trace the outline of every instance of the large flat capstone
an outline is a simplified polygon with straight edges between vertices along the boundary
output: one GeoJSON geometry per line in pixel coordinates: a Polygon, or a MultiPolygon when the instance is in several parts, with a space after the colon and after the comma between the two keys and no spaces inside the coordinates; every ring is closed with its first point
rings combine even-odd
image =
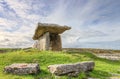
{"type": "Polygon", "coordinates": [[[32,64],[22,63],[16,63],[18,64],[13,64],[5,67],[4,70],[6,73],[19,74],[17,75],[30,74],[35,74],[39,73],[40,70],[39,65],[40,64],[30,63],[32,64]]]}
{"type": "Polygon", "coordinates": [[[55,34],[60,34],[67,30],[71,29],[72,28],[65,25],[63,26],[57,24],[53,24],[43,23],[38,23],[37,27],[35,31],[35,33],[33,37],[33,41],[34,40],[40,39],[38,38],[40,37],[45,33],[47,32],[55,34]]]}
{"type": "Polygon", "coordinates": [[[95,63],[93,61],[89,61],[87,62],[83,62],[72,64],[62,64],[52,65],[48,66],[49,71],[53,74],[58,75],[56,76],[64,75],[75,76],[79,75],[80,72],[85,72],[92,71],[94,69],[95,63]]]}

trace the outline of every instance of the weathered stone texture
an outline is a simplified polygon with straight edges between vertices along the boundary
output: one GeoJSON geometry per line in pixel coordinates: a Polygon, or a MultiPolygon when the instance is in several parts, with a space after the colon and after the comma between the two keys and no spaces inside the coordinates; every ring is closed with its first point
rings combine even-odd
{"type": "Polygon", "coordinates": [[[54,24],[42,23],[38,23],[37,27],[35,31],[35,33],[33,37],[34,40],[40,39],[38,38],[41,37],[44,33],[48,32],[56,34],[60,34],[67,30],[71,29],[72,28],[64,25],[64,26],[57,25],[59,24],[54,24]]]}
{"type": "Polygon", "coordinates": [[[38,39],[38,43],[39,45],[38,46],[40,47],[37,47],[38,49],[43,50],[49,50],[49,46],[50,42],[49,32],[46,33],[38,39]]]}
{"type": "Polygon", "coordinates": [[[19,63],[17,64],[13,64],[5,67],[4,70],[6,73],[19,74],[17,75],[30,74],[35,74],[39,73],[40,70],[39,65],[40,64],[36,64],[30,63],[32,64],[23,63],[19,63]]]}
{"type": "Polygon", "coordinates": [[[60,35],[56,34],[53,34],[48,32],[46,33],[37,40],[39,41],[36,41],[33,47],[38,49],[41,50],[49,50],[58,51],[62,50],[61,39],[60,35]]]}
{"type": "Polygon", "coordinates": [[[34,43],[34,48],[36,48],[40,50],[49,50],[50,41],[49,32],[46,33],[37,40],[39,41],[36,41],[35,45],[34,43]]]}
{"type": "Polygon", "coordinates": [[[63,75],[76,76],[81,72],[85,72],[92,71],[94,69],[95,63],[91,61],[87,62],[84,62],[72,64],[64,64],[52,65],[48,66],[49,71],[53,74],[58,75],[58,76],[63,75]]]}
{"type": "Polygon", "coordinates": [[[33,40],[37,40],[33,46],[33,48],[36,48],[40,50],[46,50],[61,51],[62,49],[62,47],[61,38],[59,34],[60,34],[67,30],[71,29],[71,27],[66,26],[62,26],[55,24],[40,23],[38,23],[38,25],[35,31],[35,33],[33,37],[33,40]]]}

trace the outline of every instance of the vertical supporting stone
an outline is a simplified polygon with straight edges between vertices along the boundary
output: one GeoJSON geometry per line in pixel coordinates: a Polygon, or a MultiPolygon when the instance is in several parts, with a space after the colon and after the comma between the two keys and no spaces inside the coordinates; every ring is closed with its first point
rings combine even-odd
{"type": "Polygon", "coordinates": [[[62,50],[61,37],[59,34],[55,34],[47,32],[48,33],[46,33],[38,39],[39,40],[35,42],[34,47],[35,48],[39,49],[40,50],[47,50],[60,51],[62,50]]]}
{"type": "Polygon", "coordinates": [[[49,46],[50,42],[49,32],[46,33],[38,39],[37,46],[36,48],[40,50],[49,50],[49,46]]]}
{"type": "Polygon", "coordinates": [[[62,46],[61,37],[60,35],[57,35],[57,50],[60,51],[62,50],[62,46]]]}
{"type": "Polygon", "coordinates": [[[61,39],[60,35],[56,34],[52,34],[51,32],[50,37],[50,46],[51,50],[56,51],[61,51],[62,49],[61,39]]]}
{"type": "Polygon", "coordinates": [[[37,41],[34,42],[36,43],[34,43],[32,48],[37,48],[37,41]]]}
{"type": "Polygon", "coordinates": [[[33,40],[37,40],[37,42],[33,47],[38,49],[41,50],[46,50],[61,51],[62,50],[61,37],[59,34],[61,34],[65,31],[70,29],[72,28],[65,25],[63,26],[57,24],[53,24],[49,23],[51,24],[47,23],[38,23],[36,30],[35,28],[35,33],[33,37],[33,40]]]}
{"type": "Polygon", "coordinates": [[[45,46],[46,50],[49,50],[50,42],[50,33],[48,31],[46,34],[46,45],[45,46]]]}

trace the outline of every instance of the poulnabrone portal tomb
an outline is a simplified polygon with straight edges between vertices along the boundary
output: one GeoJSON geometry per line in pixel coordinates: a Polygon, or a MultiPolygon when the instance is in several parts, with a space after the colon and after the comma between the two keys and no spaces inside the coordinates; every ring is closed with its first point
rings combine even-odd
{"type": "Polygon", "coordinates": [[[38,23],[37,28],[36,27],[35,33],[33,37],[33,40],[37,40],[33,46],[33,48],[36,48],[40,50],[46,50],[61,51],[62,49],[62,45],[61,38],[60,34],[61,34],[65,31],[71,29],[71,27],[66,26],[62,26],[55,24],[42,23],[38,23]]]}

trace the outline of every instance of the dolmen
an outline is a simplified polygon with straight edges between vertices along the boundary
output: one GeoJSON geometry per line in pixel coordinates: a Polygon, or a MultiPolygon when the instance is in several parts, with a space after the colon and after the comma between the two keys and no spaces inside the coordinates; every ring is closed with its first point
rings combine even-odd
{"type": "Polygon", "coordinates": [[[62,64],[52,65],[48,66],[49,71],[53,74],[57,75],[58,76],[64,75],[73,76],[77,76],[82,72],[88,72],[93,70],[95,65],[96,64],[92,61],[85,61],[87,62],[83,62],[72,64],[62,64]]]}
{"type": "Polygon", "coordinates": [[[33,36],[33,40],[36,40],[33,46],[33,48],[35,48],[39,50],[48,50],[57,51],[61,51],[62,50],[62,46],[61,35],[59,34],[61,34],[67,30],[70,30],[72,28],[65,25],[63,26],[57,24],[45,23],[38,23],[37,25],[37,29],[36,27],[35,32],[33,36]]]}
{"type": "Polygon", "coordinates": [[[32,74],[38,74],[40,71],[39,64],[33,63],[28,64],[26,63],[16,63],[5,67],[4,70],[6,73],[16,74],[19,75],[32,74]]]}

